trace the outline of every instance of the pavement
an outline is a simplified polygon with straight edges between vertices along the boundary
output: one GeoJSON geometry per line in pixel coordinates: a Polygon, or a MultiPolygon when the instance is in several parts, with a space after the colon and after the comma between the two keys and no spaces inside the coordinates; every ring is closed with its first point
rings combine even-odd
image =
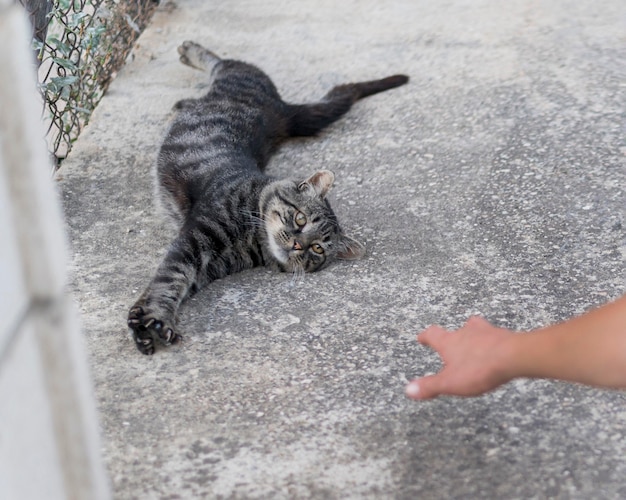
{"type": "Polygon", "coordinates": [[[423,0],[283,2],[181,0],[162,4],[58,174],[72,248],[71,288],[80,309],[102,429],[103,453],[116,499],[281,498],[508,498],[626,499],[626,394],[552,381],[520,379],[477,399],[444,398],[418,404],[403,397],[406,381],[441,368],[437,354],[415,343],[415,334],[432,323],[458,328],[471,314],[481,314],[496,324],[522,331],[565,319],[622,295],[626,289],[625,203],[626,13],[622,0],[537,2],[532,0],[431,2],[423,0]],[[275,176],[304,176],[323,167],[336,172],[332,201],[343,227],[368,245],[365,260],[338,264],[299,280],[258,268],[215,282],[189,300],[182,310],[181,327],[186,341],[148,357],[136,351],[125,324],[127,311],[150,278],[172,235],[153,203],[151,169],[174,102],[207,91],[203,74],[179,64],[176,46],[191,38],[223,56],[256,63],[272,77],[286,101],[315,101],[335,84],[406,73],[410,84],[363,100],[318,138],[288,142],[273,159],[268,171],[275,176]]]}

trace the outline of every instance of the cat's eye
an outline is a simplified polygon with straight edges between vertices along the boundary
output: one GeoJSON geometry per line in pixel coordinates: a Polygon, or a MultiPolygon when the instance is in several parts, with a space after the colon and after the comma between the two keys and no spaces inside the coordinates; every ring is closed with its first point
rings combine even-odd
{"type": "Polygon", "coordinates": [[[301,212],[297,212],[294,219],[296,224],[298,227],[302,227],[306,224],[307,220],[306,216],[301,212]]]}
{"type": "Polygon", "coordinates": [[[324,253],[324,250],[322,246],[316,243],[315,243],[311,245],[311,249],[316,253],[321,255],[322,254],[324,253]]]}

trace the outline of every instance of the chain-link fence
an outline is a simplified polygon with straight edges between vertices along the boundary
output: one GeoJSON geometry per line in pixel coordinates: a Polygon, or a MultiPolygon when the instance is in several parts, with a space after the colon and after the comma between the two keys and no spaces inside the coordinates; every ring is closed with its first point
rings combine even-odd
{"type": "Polygon", "coordinates": [[[43,116],[47,126],[47,140],[49,149],[58,162],[66,156],[102,96],[115,73],[124,62],[134,42],[148,22],[158,4],[158,0],[18,0],[28,12],[33,29],[33,47],[39,67],[39,85],[44,103],[43,116]]]}

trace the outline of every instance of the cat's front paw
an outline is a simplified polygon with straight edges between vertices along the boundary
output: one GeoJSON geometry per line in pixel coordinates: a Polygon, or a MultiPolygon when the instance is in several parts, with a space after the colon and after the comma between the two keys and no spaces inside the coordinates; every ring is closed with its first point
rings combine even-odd
{"type": "Polygon", "coordinates": [[[182,337],[176,333],[172,325],[168,322],[158,318],[148,307],[135,305],[131,308],[128,315],[127,323],[132,332],[135,343],[140,352],[147,355],[153,354],[155,350],[155,339],[159,339],[162,344],[169,345],[178,342],[182,337]]]}

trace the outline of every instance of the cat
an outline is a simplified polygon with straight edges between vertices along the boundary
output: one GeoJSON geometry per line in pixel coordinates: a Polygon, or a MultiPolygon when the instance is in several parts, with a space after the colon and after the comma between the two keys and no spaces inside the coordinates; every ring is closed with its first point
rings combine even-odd
{"type": "Polygon", "coordinates": [[[174,107],[176,114],[158,153],[156,170],[158,190],[162,204],[178,226],[178,233],[148,286],[129,312],[127,322],[139,352],[153,355],[157,339],[162,345],[169,345],[181,338],[177,330],[177,312],[183,300],[204,285],[235,272],[261,265],[296,274],[320,270],[335,259],[359,259],[365,254],[365,247],[342,231],[327,199],[327,194],[335,180],[331,170],[320,170],[304,179],[276,179],[262,173],[270,157],[280,143],[289,137],[312,136],[344,115],[358,99],[408,83],[408,76],[396,75],[379,80],[335,86],[319,103],[301,105],[284,102],[269,77],[256,67],[240,61],[223,59],[194,42],[186,41],[178,49],[181,63],[211,73],[210,91],[203,97],[179,101],[174,107]]]}

